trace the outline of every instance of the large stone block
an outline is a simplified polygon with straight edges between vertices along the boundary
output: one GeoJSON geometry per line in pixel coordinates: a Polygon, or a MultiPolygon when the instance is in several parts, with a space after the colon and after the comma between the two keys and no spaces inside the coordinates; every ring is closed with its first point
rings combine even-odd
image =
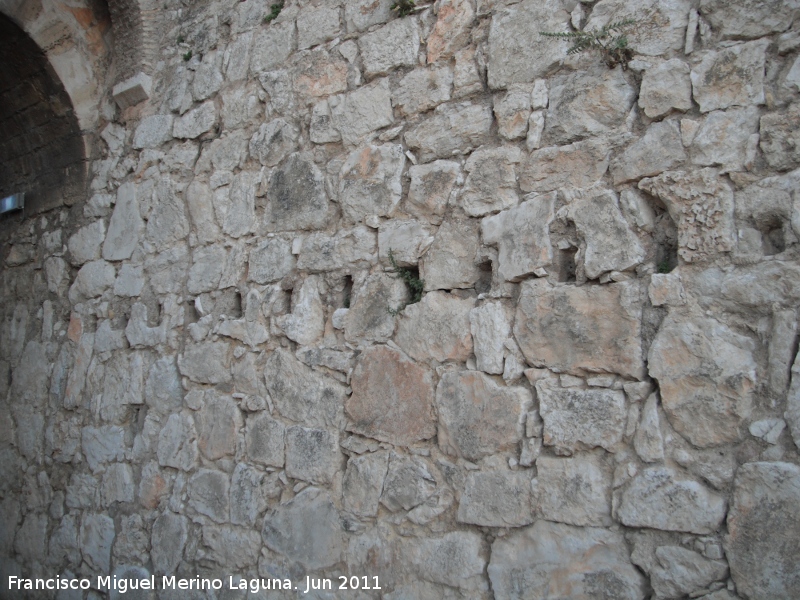
{"type": "Polygon", "coordinates": [[[637,179],[647,176],[654,176],[664,171],[678,167],[686,160],[686,153],[683,146],[679,127],[677,121],[671,120],[652,124],[641,138],[631,145],[617,158],[611,163],[611,171],[615,184],[637,179]]]}
{"type": "Polygon", "coordinates": [[[386,342],[394,333],[397,318],[388,311],[395,310],[409,300],[408,291],[404,282],[398,277],[383,273],[376,273],[367,277],[354,291],[351,301],[351,305],[344,319],[345,338],[351,342],[365,341],[386,342]]]}
{"type": "Polygon", "coordinates": [[[460,362],[466,361],[472,353],[473,344],[469,326],[469,312],[474,305],[473,299],[461,299],[444,292],[427,293],[420,302],[406,307],[402,312],[398,320],[398,326],[395,341],[407,354],[416,360],[423,362],[433,359],[439,362],[451,361],[460,362]]]}
{"type": "Polygon", "coordinates": [[[373,517],[377,515],[384,482],[388,469],[389,453],[384,451],[359,456],[355,456],[349,459],[342,484],[343,494],[343,507],[357,516],[366,517],[373,517]]]}
{"type": "Polygon", "coordinates": [[[520,189],[525,192],[547,192],[564,188],[588,188],[601,179],[608,169],[610,154],[610,149],[606,143],[601,140],[592,139],[578,142],[565,146],[542,148],[531,153],[519,168],[520,189]]]}
{"type": "Polygon", "coordinates": [[[432,115],[405,133],[405,141],[410,148],[417,151],[420,162],[427,162],[439,158],[447,158],[457,153],[461,154],[488,141],[492,120],[492,112],[489,106],[467,103],[451,103],[438,106],[432,115]]]}
{"type": "Polygon", "coordinates": [[[436,401],[439,417],[438,442],[442,452],[475,461],[489,455],[510,450],[522,439],[524,415],[532,404],[531,392],[522,387],[508,387],[498,384],[491,377],[476,371],[462,371],[443,374],[436,391],[436,401]]]}
{"type": "Polygon", "coordinates": [[[287,429],[286,436],[286,474],[290,477],[318,484],[330,484],[341,465],[341,454],[339,450],[338,437],[335,433],[325,430],[295,426],[287,429]]]}
{"type": "Polygon", "coordinates": [[[339,200],[345,219],[350,222],[358,223],[370,215],[385,216],[391,214],[399,202],[402,194],[401,176],[405,162],[405,155],[401,145],[386,144],[381,146],[369,145],[354,151],[348,156],[343,165],[339,177],[339,200]]]}
{"type": "Polygon", "coordinates": [[[519,198],[516,191],[517,185],[515,166],[521,159],[519,148],[509,147],[499,148],[480,148],[471,154],[465,165],[465,170],[469,172],[459,202],[469,216],[479,216],[510,208],[518,204],[519,198]]]}
{"type": "Polygon", "coordinates": [[[755,107],[749,107],[722,111],[715,111],[708,114],[694,136],[691,147],[693,164],[704,166],[720,166],[723,171],[743,171],[748,160],[748,152],[755,150],[752,141],[758,129],[758,118],[759,110],[755,107]]]}
{"type": "Polygon", "coordinates": [[[470,40],[470,33],[475,14],[472,2],[468,0],[446,0],[438,6],[437,19],[432,31],[426,40],[427,56],[427,63],[432,63],[450,58],[459,50],[468,44],[470,40]]]}
{"type": "Polygon", "coordinates": [[[316,165],[307,157],[299,152],[290,155],[280,163],[272,173],[267,184],[268,206],[265,215],[265,225],[269,231],[288,231],[302,229],[321,229],[327,224],[329,204],[324,182],[324,176],[316,165]]]}
{"type": "Polygon", "coordinates": [[[351,380],[353,393],[345,402],[345,410],[350,421],[347,430],[397,445],[404,446],[433,437],[436,431],[433,410],[433,380],[431,371],[413,362],[401,353],[386,346],[373,346],[362,353],[351,380]]]}
{"type": "Polygon", "coordinates": [[[544,519],[573,525],[602,527],[611,525],[611,486],[612,478],[611,469],[598,454],[588,454],[569,458],[539,457],[536,462],[539,494],[539,508],[544,519]]]}
{"type": "Polygon", "coordinates": [[[201,408],[196,414],[195,420],[198,430],[198,447],[203,455],[210,460],[215,460],[235,454],[238,433],[243,425],[242,416],[237,404],[232,398],[209,391],[205,393],[205,399],[201,408]]]}
{"type": "Polygon", "coordinates": [[[428,110],[442,103],[450,100],[453,83],[453,70],[448,66],[438,66],[425,69],[420,68],[412,71],[401,80],[392,95],[392,103],[403,115],[410,115],[428,110]]]}
{"type": "Polygon", "coordinates": [[[192,476],[187,485],[188,493],[188,504],[198,513],[206,516],[218,523],[228,522],[229,518],[230,499],[229,495],[230,483],[229,476],[223,472],[209,469],[201,468],[192,476]]]}
{"type": "Polygon", "coordinates": [[[248,458],[254,462],[269,466],[284,467],[284,449],[285,427],[281,422],[274,419],[265,412],[248,417],[245,438],[248,458]]]}
{"type": "Polygon", "coordinates": [[[388,470],[385,477],[380,502],[392,512],[411,510],[426,501],[435,491],[436,483],[423,460],[415,457],[407,457],[392,451],[389,458],[388,470]]]}
{"type": "Polygon", "coordinates": [[[328,99],[334,128],[339,132],[344,142],[350,145],[355,145],[365,136],[373,131],[388,126],[394,122],[388,78],[382,78],[351,92],[334,96],[328,99]]]}
{"type": "Polygon", "coordinates": [[[453,218],[445,221],[439,228],[429,249],[420,262],[420,276],[424,283],[425,292],[440,289],[460,289],[473,287],[480,277],[479,267],[475,264],[480,246],[478,232],[479,224],[474,220],[453,218]]]}
{"type": "Polygon", "coordinates": [[[523,281],[514,328],[514,335],[529,364],[542,367],[555,368],[566,372],[584,370],[592,372],[618,373],[625,376],[641,379],[645,374],[641,344],[641,319],[642,291],[636,283],[622,283],[605,286],[553,286],[543,280],[523,281]]]}
{"type": "Polygon", "coordinates": [[[661,63],[647,69],[643,75],[638,104],[649,118],[657,118],[664,115],[673,109],[681,111],[688,111],[692,106],[692,91],[689,66],[680,59],[675,58],[661,63]]]}
{"type": "Polygon", "coordinates": [[[760,122],[760,147],[769,166],[778,170],[787,170],[797,166],[800,161],[800,104],[794,103],[784,112],[774,112],[762,116],[760,122]]]}
{"type": "Polygon", "coordinates": [[[771,33],[785,31],[797,17],[800,6],[796,0],[702,0],[700,4],[700,12],[709,22],[715,31],[721,31],[723,38],[758,38],[771,33]]]}
{"type": "Polygon", "coordinates": [[[491,471],[468,473],[458,509],[457,518],[459,522],[489,527],[518,527],[530,524],[534,521],[531,490],[531,477],[528,471],[491,471]]]}
{"type": "Polygon", "coordinates": [[[386,25],[373,32],[361,36],[358,42],[366,75],[385,74],[395,67],[416,65],[420,41],[419,27],[415,18],[394,19],[386,25]]]}

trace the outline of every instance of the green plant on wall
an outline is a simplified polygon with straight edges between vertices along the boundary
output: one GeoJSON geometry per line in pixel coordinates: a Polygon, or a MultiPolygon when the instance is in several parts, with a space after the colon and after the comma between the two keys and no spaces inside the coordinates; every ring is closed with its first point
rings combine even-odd
{"type": "Polygon", "coordinates": [[[391,10],[397,10],[398,16],[403,17],[408,15],[412,13],[415,8],[415,4],[414,0],[398,0],[391,5],[391,10]]]}
{"type": "Polygon", "coordinates": [[[399,267],[393,253],[391,247],[388,252],[388,257],[392,266],[391,272],[396,274],[396,276],[404,281],[408,289],[411,298],[405,303],[396,309],[389,307],[387,309],[392,316],[396,316],[407,306],[418,302],[421,300],[424,287],[424,281],[417,276],[412,270],[405,268],[399,267]]]}
{"type": "Polygon", "coordinates": [[[271,12],[264,17],[264,23],[269,23],[278,17],[281,11],[284,7],[284,1],[280,1],[280,2],[272,4],[270,8],[271,12]]]}
{"type": "Polygon", "coordinates": [[[636,23],[632,18],[607,24],[598,30],[590,31],[558,32],[538,32],[542,36],[570,40],[573,44],[567,51],[567,55],[575,54],[586,51],[595,51],[600,53],[607,65],[611,68],[621,65],[623,69],[627,69],[628,62],[633,58],[633,51],[629,46],[628,37],[636,23]]]}

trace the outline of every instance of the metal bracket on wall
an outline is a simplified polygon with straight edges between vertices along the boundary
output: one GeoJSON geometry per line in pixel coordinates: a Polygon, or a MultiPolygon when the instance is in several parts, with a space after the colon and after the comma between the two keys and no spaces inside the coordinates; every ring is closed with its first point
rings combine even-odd
{"type": "Polygon", "coordinates": [[[24,203],[25,193],[17,193],[4,198],[0,202],[0,214],[4,214],[12,211],[24,209],[24,203]]]}

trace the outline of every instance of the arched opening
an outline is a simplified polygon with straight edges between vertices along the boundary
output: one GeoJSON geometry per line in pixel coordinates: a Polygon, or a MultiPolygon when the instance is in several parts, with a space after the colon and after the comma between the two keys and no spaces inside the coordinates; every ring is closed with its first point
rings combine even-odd
{"type": "Polygon", "coordinates": [[[4,42],[0,47],[0,198],[19,192],[25,193],[26,212],[41,212],[65,203],[69,204],[85,195],[87,167],[85,145],[74,107],[64,86],[42,50],[21,28],[4,16],[0,14],[0,38],[4,42]]]}

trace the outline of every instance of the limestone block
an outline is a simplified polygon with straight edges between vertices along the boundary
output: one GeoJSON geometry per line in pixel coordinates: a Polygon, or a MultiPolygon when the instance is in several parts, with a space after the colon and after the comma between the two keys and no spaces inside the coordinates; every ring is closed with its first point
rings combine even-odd
{"type": "Polygon", "coordinates": [[[584,369],[594,372],[616,373],[641,380],[645,375],[640,338],[642,293],[637,283],[618,283],[600,287],[594,286],[552,286],[543,280],[523,281],[515,321],[514,336],[530,365],[557,369],[567,372],[584,369]],[[592,335],[586,338],[582,332],[591,331],[592,335]]]}
{"type": "Polygon", "coordinates": [[[402,267],[416,266],[421,255],[423,255],[433,241],[431,229],[426,223],[411,219],[394,219],[381,222],[378,229],[378,241],[379,255],[383,263],[389,264],[388,255],[390,249],[397,264],[402,267]]]}
{"type": "Polygon", "coordinates": [[[126,503],[134,501],[134,486],[133,473],[130,465],[122,463],[113,463],[107,467],[106,471],[103,477],[102,484],[100,491],[100,498],[102,506],[107,507],[111,506],[115,503],[126,503]]]}
{"type": "Polygon", "coordinates": [[[293,88],[296,94],[307,101],[314,101],[319,98],[346,91],[348,87],[347,83],[348,77],[348,63],[337,53],[329,53],[321,48],[301,54],[293,71],[293,88]]]}
{"type": "Polygon", "coordinates": [[[486,527],[519,527],[531,524],[534,520],[532,506],[530,473],[523,471],[506,471],[498,470],[486,472],[470,472],[467,476],[464,490],[461,496],[457,514],[457,521],[486,527]]]}
{"type": "Polygon", "coordinates": [[[469,317],[477,369],[490,374],[503,374],[505,341],[510,337],[513,317],[512,311],[499,302],[487,302],[469,311],[469,317]]]}
{"type": "Polygon", "coordinates": [[[252,249],[249,256],[248,273],[248,280],[261,284],[271,283],[282,279],[293,271],[296,261],[291,251],[291,243],[283,238],[273,237],[265,240],[252,249]]]}
{"type": "Polygon", "coordinates": [[[701,62],[692,70],[691,77],[695,101],[699,103],[701,112],[707,112],[732,106],[749,106],[755,104],[763,104],[765,100],[763,87],[767,40],[759,40],[735,45],[706,54],[701,62]]]}
{"type": "Polygon", "coordinates": [[[549,236],[549,227],[554,217],[554,205],[556,198],[556,192],[548,194],[533,195],[517,207],[508,209],[496,215],[484,218],[481,223],[482,236],[484,243],[498,246],[497,273],[506,281],[516,281],[551,264],[553,257],[549,236]]]}
{"type": "Polygon", "coordinates": [[[455,154],[463,154],[487,141],[492,123],[491,107],[468,103],[450,103],[437,106],[432,115],[413,127],[405,133],[406,144],[417,153],[419,161],[425,163],[438,158],[447,158],[455,154]]]}
{"type": "Polygon", "coordinates": [[[183,399],[183,392],[174,356],[163,356],[152,364],[145,383],[145,400],[150,408],[162,414],[169,414],[181,407],[183,399]]]}
{"type": "MultiPolygon", "coordinates": [[[[73,515],[65,515],[50,536],[48,562],[56,564],[66,564],[72,567],[80,566],[81,556],[78,538],[78,519],[73,515]]],[[[9,498],[3,505],[2,519],[9,519],[10,522],[3,523],[0,528],[3,532],[2,547],[7,553],[13,552],[13,536],[19,516],[19,504],[12,505],[13,500],[9,498]],[[6,538],[10,533],[10,539],[6,538]],[[10,529],[5,527],[11,525],[10,529]]]]}
{"type": "Polygon", "coordinates": [[[517,182],[514,164],[520,163],[521,155],[519,149],[514,147],[486,148],[482,147],[471,154],[465,165],[465,170],[469,172],[460,200],[461,205],[469,216],[480,216],[493,212],[510,208],[518,204],[519,200],[516,192],[517,182]]]}
{"type": "Polygon", "coordinates": [[[190,507],[199,513],[208,517],[218,523],[228,522],[230,505],[229,494],[230,485],[229,476],[223,472],[209,469],[201,468],[189,480],[187,485],[188,493],[188,503],[190,507]]]}
{"type": "Polygon", "coordinates": [[[748,148],[751,136],[756,133],[758,126],[758,109],[754,107],[744,109],[733,109],[725,111],[716,111],[709,113],[694,136],[692,144],[692,163],[699,165],[720,165],[724,171],[742,171],[748,161],[748,148]]]}
{"type": "Polygon", "coordinates": [[[475,263],[479,248],[478,223],[471,219],[452,218],[445,221],[435,235],[433,243],[420,262],[420,276],[424,283],[424,290],[429,291],[440,289],[471,288],[480,279],[480,271],[475,263]]]}
{"type": "Polygon", "coordinates": [[[221,71],[222,61],[222,55],[216,51],[212,51],[203,55],[202,60],[195,70],[194,77],[192,83],[192,93],[195,101],[202,101],[217,93],[222,86],[224,79],[221,71]]]}
{"type": "Polygon", "coordinates": [[[646,256],[645,249],[639,239],[630,228],[620,210],[617,195],[612,191],[599,188],[594,188],[578,194],[569,206],[568,213],[585,245],[582,253],[584,270],[587,278],[594,279],[609,271],[625,271],[643,262],[646,256]]]}
{"type": "Polygon", "coordinates": [[[726,579],[728,575],[728,568],[726,562],[715,560],[710,560],[697,553],[679,546],[660,546],[655,551],[655,557],[660,565],[651,571],[651,583],[658,597],[675,598],[707,589],[712,583],[726,579]]]}
{"type": "Polygon", "coordinates": [[[134,149],[142,149],[155,148],[172,139],[173,123],[173,119],[172,115],[152,115],[141,120],[134,133],[132,144],[134,149]]]}
{"type": "Polygon", "coordinates": [[[695,480],[686,478],[674,469],[665,467],[651,467],[638,475],[624,492],[616,510],[617,516],[625,526],[644,527],[669,531],[681,531],[702,534],[714,533],[720,526],[725,516],[726,504],[724,498],[712,492],[695,480]]]}
{"type": "Polygon", "coordinates": [[[664,171],[678,167],[686,160],[687,156],[683,146],[680,131],[676,120],[653,123],[647,130],[644,136],[632,144],[617,158],[611,164],[611,172],[615,184],[656,175],[664,171]]]}
{"type": "Polygon", "coordinates": [[[115,296],[128,297],[138,297],[145,285],[145,279],[143,269],[141,265],[135,266],[128,264],[123,264],[120,268],[115,281],[113,291],[115,296]]]}
{"type": "Polygon", "coordinates": [[[152,79],[145,72],[140,72],[135,75],[114,85],[112,91],[112,95],[115,101],[122,110],[138,104],[150,98],[152,91],[152,79]]]}
{"type": "Polygon", "coordinates": [[[686,302],[686,296],[680,273],[674,272],[667,274],[652,274],[650,277],[650,284],[648,290],[649,298],[653,306],[683,306],[686,302]]]}
{"type": "Polygon", "coordinates": [[[269,178],[267,186],[268,205],[265,215],[265,225],[269,231],[285,231],[322,228],[327,224],[329,204],[325,189],[324,176],[317,166],[304,154],[296,153],[290,155],[275,168],[269,178]]]}
{"type": "Polygon", "coordinates": [[[373,25],[384,23],[390,19],[394,14],[391,9],[392,0],[380,0],[376,2],[373,0],[353,0],[345,4],[345,22],[349,33],[366,30],[373,25]]]}
{"type": "Polygon", "coordinates": [[[644,600],[647,588],[646,580],[630,563],[626,542],[621,534],[598,528],[581,528],[539,520],[533,525],[493,542],[488,572],[495,598],[505,600],[519,597],[519,579],[524,576],[526,594],[533,598],[546,598],[551,596],[567,594],[573,597],[611,597],[621,600],[644,600]]]}
{"type": "Polygon", "coordinates": [[[656,394],[652,394],[646,401],[641,414],[641,419],[634,437],[634,447],[637,453],[642,460],[649,463],[656,462],[664,460],[664,442],[660,427],[660,420],[658,410],[658,398],[656,394]]]}
{"type": "Polygon", "coordinates": [[[69,298],[72,303],[77,303],[82,301],[100,296],[107,290],[113,286],[116,275],[116,272],[113,266],[104,260],[97,260],[88,262],[82,266],[75,278],[75,280],[69,291],[69,298]]]}
{"type": "Polygon", "coordinates": [[[358,516],[365,517],[375,517],[378,511],[379,503],[388,467],[389,453],[384,451],[351,457],[348,461],[342,485],[343,491],[343,505],[346,510],[358,516]]]}
{"type": "Polygon", "coordinates": [[[426,69],[421,68],[410,72],[399,83],[392,96],[392,105],[398,108],[402,115],[410,115],[425,111],[451,99],[451,92],[453,84],[453,73],[451,68],[447,66],[437,66],[426,69]]]}
{"type": "Polygon", "coordinates": [[[389,312],[390,308],[394,310],[403,305],[408,299],[408,291],[404,282],[397,277],[384,273],[376,273],[369,276],[358,286],[354,289],[350,308],[344,320],[345,339],[351,342],[363,341],[386,342],[395,332],[396,317],[389,312]]]}
{"type": "Polygon", "coordinates": [[[542,419],[544,420],[544,434],[543,438],[545,445],[575,450],[579,442],[591,447],[601,447],[609,451],[614,451],[617,444],[622,440],[627,414],[625,397],[622,391],[596,388],[584,390],[575,388],[565,389],[557,388],[546,380],[540,380],[536,385],[542,419]]]}
{"type": "Polygon", "coordinates": [[[800,594],[800,560],[798,560],[800,529],[797,516],[800,512],[800,494],[800,468],[793,464],[782,462],[756,462],[743,465],[738,470],[734,484],[733,502],[727,520],[728,534],[725,540],[725,550],[730,566],[731,575],[740,593],[754,600],[788,600],[800,594]]]}
{"type": "Polygon", "coordinates": [[[279,421],[272,418],[265,412],[248,417],[245,436],[247,455],[251,461],[268,466],[284,467],[284,450],[285,426],[279,421]]]}
{"type": "Polygon", "coordinates": [[[401,145],[385,144],[380,146],[368,145],[353,151],[344,162],[339,175],[339,200],[345,220],[357,224],[369,215],[385,216],[391,214],[399,202],[402,194],[401,176],[405,162],[405,155],[401,145]]]}
{"type": "Polygon", "coordinates": [[[468,47],[455,53],[455,64],[453,76],[454,89],[453,94],[453,98],[462,98],[483,90],[483,83],[475,61],[476,49],[473,47],[468,47]]]}
{"type": "Polygon", "coordinates": [[[394,19],[384,26],[372,32],[361,36],[358,41],[359,48],[365,71],[365,75],[386,74],[395,67],[416,65],[420,41],[419,27],[415,18],[394,19]]]}
{"type": "Polygon", "coordinates": [[[350,421],[347,430],[400,446],[406,446],[420,440],[430,439],[436,432],[433,410],[433,380],[431,371],[413,362],[397,351],[385,346],[372,346],[361,354],[351,379],[352,395],[345,401],[345,410],[350,421]]]}
{"type": "Polygon", "coordinates": [[[185,206],[183,201],[176,192],[173,183],[165,177],[157,183],[155,193],[155,202],[149,216],[145,230],[145,247],[149,250],[161,251],[168,248],[187,236],[189,232],[189,223],[185,214],[185,206]]]}
{"type": "Polygon", "coordinates": [[[477,371],[448,372],[442,376],[436,390],[436,401],[439,418],[438,439],[439,447],[443,452],[475,461],[485,456],[513,449],[522,437],[524,417],[532,402],[531,392],[524,388],[501,386],[490,377],[477,371]]]}
{"type": "Polygon", "coordinates": [[[692,106],[692,91],[689,66],[680,59],[675,58],[664,62],[660,62],[645,71],[642,80],[638,103],[648,117],[654,119],[662,116],[674,109],[681,111],[688,111],[692,106]]]}
{"type": "Polygon", "coordinates": [[[325,319],[324,308],[319,293],[317,276],[310,276],[305,279],[299,289],[292,297],[292,310],[290,314],[280,316],[275,319],[275,324],[282,329],[286,336],[301,345],[309,345],[321,338],[324,331],[325,319]]]}
{"type": "Polygon", "coordinates": [[[286,472],[287,476],[313,483],[326,485],[331,483],[342,462],[338,441],[338,435],[326,430],[296,426],[286,429],[286,472]]]}
{"type": "Polygon", "coordinates": [[[536,460],[538,487],[541,492],[539,496],[539,507],[544,519],[573,525],[602,527],[611,525],[611,487],[612,477],[611,468],[596,454],[587,454],[569,458],[558,458],[541,456],[536,460]]]}
{"type": "Polygon", "coordinates": [[[344,386],[333,379],[320,373],[301,363],[289,351],[279,348],[272,353],[265,364],[264,373],[267,389],[279,414],[293,421],[313,427],[339,427],[342,417],[342,408],[345,396],[344,386]]]}
{"type": "Polygon", "coordinates": [[[393,513],[402,510],[410,510],[426,501],[435,492],[436,482],[423,461],[419,458],[403,456],[395,452],[390,452],[388,468],[384,481],[380,502],[393,513]]]}
{"type": "Polygon", "coordinates": [[[639,188],[662,199],[678,229],[678,254],[685,262],[699,262],[713,258],[719,253],[730,251],[733,246],[733,194],[729,187],[720,179],[715,169],[703,169],[698,172],[668,171],[654,178],[647,178],[640,181],[639,188]]]}
{"type": "Polygon", "coordinates": [[[322,6],[317,8],[309,7],[299,13],[297,20],[297,38],[299,50],[311,47],[335,38],[340,31],[339,6],[322,6]]]}
{"type": "Polygon", "coordinates": [[[311,120],[309,128],[309,136],[312,142],[319,144],[323,144],[333,142],[341,141],[341,134],[337,131],[333,125],[333,119],[329,104],[327,100],[323,100],[314,105],[311,116],[311,120]]]}
{"type": "Polygon", "coordinates": [[[721,32],[724,38],[756,38],[776,32],[782,32],[789,28],[791,22],[797,16],[800,5],[794,0],[773,0],[765,2],[752,0],[738,0],[734,2],[729,2],[725,0],[702,0],[700,4],[700,11],[704,18],[708,20],[714,30],[721,32]]]}
{"type": "Polygon", "coordinates": [[[496,95],[493,104],[494,115],[498,122],[498,132],[501,137],[511,140],[525,137],[528,127],[528,120],[531,114],[531,86],[527,84],[512,84],[504,95],[496,95]]]}
{"type": "MultiPolygon", "coordinates": [[[[110,573],[111,551],[115,535],[115,526],[112,518],[104,514],[87,513],[82,518],[80,532],[80,544],[84,561],[97,572],[110,573]]],[[[34,559],[39,557],[29,557],[34,559]]]]}
{"type": "Polygon", "coordinates": [[[435,225],[440,224],[449,201],[453,187],[459,175],[460,167],[458,163],[452,161],[438,160],[428,164],[411,166],[408,171],[411,181],[409,188],[406,210],[412,214],[435,225]]]}
{"type": "Polygon", "coordinates": [[[426,363],[431,359],[441,362],[451,361],[464,362],[472,355],[473,345],[469,325],[469,313],[474,305],[474,299],[461,299],[444,292],[437,291],[426,294],[419,303],[407,306],[399,316],[395,341],[403,351],[416,360],[426,363]]]}
{"type": "Polygon", "coordinates": [[[760,147],[769,166],[778,170],[787,170],[797,166],[800,161],[800,104],[796,103],[790,105],[786,111],[781,113],[777,112],[767,114],[761,117],[760,126],[760,147]]]}
{"type": "Polygon", "coordinates": [[[549,80],[549,103],[545,119],[544,142],[549,145],[560,145],[573,142],[580,139],[601,135],[612,131],[623,123],[636,98],[636,91],[626,80],[621,68],[610,70],[603,66],[599,66],[590,71],[577,71],[555,76],[549,80]]]}
{"type": "Polygon", "coordinates": [[[78,266],[90,261],[100,259],[101,255],[101,247],[105,239],[105,225],[103,220],[98,220],[81,228],[68,240],[68,247],[71,257],[71,264],[78,266]]]}
{"type": "Polygon", "coordinates": [[[487,66],[489,87],[493,89],[505,88],[514,83],[528,83],[545,74],[562,61],[569,46],[566,41],[555,39],[542,43],[531,44],[531,40],[538,40],[540,31],[557,32],[566,30],[571,15],[555,0],[538,1],[526,0],[520,3],[496,11],[492,18],[489,36],[489,61],[487,66]]]}
{"type": "Polygon", "coordinates": [[[210,460],[216,460],[235,454],[238,433],[243,425],[242,416],[236,403],[232,398],[210,391],[205,394],[205,399],[200,410],[196,412],[195,419],[198,432],[198,447],[204,457],[210,460]]]}
{"type": "Polygon", "coordinates": [[[263,27],[256,31],[253,38],[253,45],[251,51],[250,70],[254,75],[283,66],[294,49],[295,43],[295,24],[293,20],[271,23],[269,27],[263,27]]]}
{"type": "Polygon", "coordinates": [[[178,363],[181,374],[196,382],[213,384],[230,382],[231,378],[230,370],[229,343],[220,341],[213,341],[194,344],[189,344],[185,347],[183,355],[178,357],[178,363]]]}
{"type": "Polygon", "coordinates": [[[751,339],[735,332],[725,325],[710,317],[685,317],[674,313],[665,319],[650,349],[648,362],[651,376],[659,381],[662,403],[668,419],[674,428],[698,447],[714,446],[740,439],[742,423],[749,417],[753,402],[752,396],[756,382],[755,344],[751,339]]]}
{"type": "Polygon", "coordinates": [[[566,146],[542,148],[531,153],[526,161],[523,161],[519,171],[520,185],[523,192],[546,192],[564,188],[588,188],[604,176],[609,164],[610,149],[604,141],[592,140],[580,141],[566,146]]]}
{"type": "Polygon", "coordinates": [[[201,135],[211,130],[215,125],[217,121],[217,111],[213,101],[207,101],[176,119],[172,130],[173,137],[184,139],[195,139],[201,135]]]}
{"type": "Polygon", "coordinates": [[[287,503],[283,504],[268,512],[262,531],[262,538],[265,545],[272,550],[302,565],[305,569],[316,570],[331,566],[339,561],[345,548],[344,536],[338,512],[332,502],[328,492],[313,487],[305,489],[287,503]]]}
{"type": "Polygon", "coordinates": [[[240,570],[255,566],[259,558],[261,546],[261,537],[259,533],[251,529],[226,525],[221,526],[207,525],[202,531],[203,545],[198,552],[197,559],[201,561],[211,559],[217,564],[233,569],[240,570]]]}
{"type": "Polygon", "coordinates": [[[282,118],[278,118],[261,125],[251,138],[249,144],[249,154],[263,165],[270,166],[276,166],[287,156],[296,150],[299,132],[296,126],[282,118]]]}
{"type": "Polygon", "coordinates": [[[253,36],[253,32],[249,31],[239,33],[231,42],[225,52],[223,60],[223,66],[225,70],[225,80],[232,82],[240,81],[246,78],[250,68],[251,51],[253,36]]]}
{"type": "Polygon", "coordinates": [[[102,466],[109,462],[124,460],[125,452],[124,429],[116,425],[107,425],[98,427],[84,427],[81,431],[81,448],[91,470],[95,472],[102,466]]]}
{"type": "Polygon", "coordinates": [[[313,233],[304,239],[300,251],[296,268],[312,272],[319,272],[335,270],[345,268],[354,269],[374,263],[377,257],[377,244],[375,231],[365,226],[361,225],[351,228],[344,228],[333,234],[323,232],[313,233]]]}
{"type": "Polygon", "coordinates": [[[476,595],[487,586],[483,580],[486,564],[483,549],[483,541],[479,533],[463,531],[454,531],[437,538],[428,538],[417,541],[406,550],[409,560],[415,567],[422,579],[461,589],[476,595]]]}
{"type": "Polygon", "coordinates": [[[468,44],[470,40],[470,32],[474,21],[475,13],[472,3],[468,0],[446,0],[438,6],[436,22],[426,41],[427,49],[427,60],[428,64],[451,58],[456,52],[468,44]]]}
{"type": "Polygon", "coordinates": [[[786,410],[784,417],[790,429],[795,445],[800,449],[800,354],[795,359],[791,372],[791,382],[786,402],[786,410]]]}
{"type": "Polygon", "coordinates": [[[170,416],[159,435],[157,454],[159,465],[167,467],[171,467],[185,471],[190,471],[196,464],[199,456],[197,444],[197,434],[193,418],[189,413],[175,413],[170,416]]]}
{"type": "Polygon", "coordinates": [[[333,125],[339,132],[344,142],[350,145],[356,145],[362,137],[371,132],[389,125],[394,122],[391,104],[391,97],[388,78],[381,78],[368,85],[363,86],[352,92],[335,96],[328,99],[333,125]]]}

